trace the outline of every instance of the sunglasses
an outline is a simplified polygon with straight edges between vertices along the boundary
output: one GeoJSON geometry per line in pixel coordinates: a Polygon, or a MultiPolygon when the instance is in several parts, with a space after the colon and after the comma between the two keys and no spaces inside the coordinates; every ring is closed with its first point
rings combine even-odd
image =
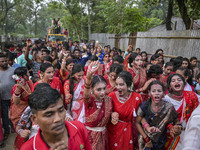
{"type": "Polygon", "coordinates": [[[110,56],[105,56],[103,57],[108,58],[110,56]]]}

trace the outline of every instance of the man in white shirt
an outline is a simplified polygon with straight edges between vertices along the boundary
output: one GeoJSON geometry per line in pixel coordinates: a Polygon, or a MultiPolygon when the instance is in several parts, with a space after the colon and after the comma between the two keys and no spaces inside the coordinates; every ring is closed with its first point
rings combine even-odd
{"type": "Polygon", "coordinates": [[[200,148],[200,106],[198,106],[193,112],[191,116],[188,121],[185,132],[183,139],[183,141],[182,150],[199,150],[200,148]]]}

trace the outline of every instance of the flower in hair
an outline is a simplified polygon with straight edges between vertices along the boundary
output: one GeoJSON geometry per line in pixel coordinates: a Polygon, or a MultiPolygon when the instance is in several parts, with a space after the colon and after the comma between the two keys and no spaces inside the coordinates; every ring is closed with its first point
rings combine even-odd
{"type": "Polygon", "coordinates": [[[22,77],[17,76],[19,75],[14,74],[14,76],[13,74],[11,78],[15,80],[15,81],[19,81],[22,77]]]}

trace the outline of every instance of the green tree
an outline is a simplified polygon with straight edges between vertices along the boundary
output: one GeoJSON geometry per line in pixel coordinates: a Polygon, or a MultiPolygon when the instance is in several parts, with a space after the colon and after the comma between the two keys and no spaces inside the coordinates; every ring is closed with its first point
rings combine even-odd
{"type": "MultiPolygon", "coordinates": [[[[191,27],[191,18],[195,19],[199,18],[200,12],[199,7],[200,9],[200,1],[198,0],[168,0],[168,8],[166,18],[166,28],[167,30],[171,30],[171,19],[173,15],[177,15],[176,12],[178,12],[182,19],[185,25],[186,29],[190,29],[191,27]],[[178,11],[177,10],[178,8],[178,11]]],[[[144,0],[140,1],[142,2],[147,6],[153,6],[161,4],[162,0],[144,0]]]]}
{"type": "Polygon", "coordinates": [[[133,0],[129,0],[117,1],[109,0],[107,1],[103,1],[102,0],[101,5],[97,6],[97,8],[100,8],[99,14],[103,17],[106,23],[106,29],[111,33],[115,33],[119,34],[121,33],[125,33],[130,32],[128,33],[139,31],[143,31],[147,29],[146,24],[148,24],[150,29],[151,26],[152,28],[152,20],[154,20],[156,24],[161,23],[161,21],[160,19],[152,18],[147,18],[142,16],[142,9],[141,9],[138,7],[136,7],[136,2],[133,0]]]}

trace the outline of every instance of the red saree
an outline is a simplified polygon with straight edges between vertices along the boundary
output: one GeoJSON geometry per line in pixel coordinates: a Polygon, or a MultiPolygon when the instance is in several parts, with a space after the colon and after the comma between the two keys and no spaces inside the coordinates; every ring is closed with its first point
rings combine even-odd
{"type": "Polygon", "coordinates": [[[12,98],[11,99],[10,115],[10,118],[15,128],[17,124],[20,119],[21,116],[23,112],[28,105],[28,98],[31,93],[31,90],[33,86],[33,84],[31,80],[30,80],[26,83],[28,83],[29,89],[25,89],[24,91],[23,87],[20,92],[21,96],[20,99],[21,97],[20,103],[17,105],[16,106],[13,102],[13,98],[14,92],[16,88],[16,85],[14,85],[11,91],[12,98]]]}
{"type": "Polygon", "coordinates": [[[74,87],[73,92],[74,90],[73,98],[68,98],[71,96],[70,91],[70,81],[68,80],[65,82],[64,87],[65,101],[65,105],[68,105],[69,108],[70,105],[68,104],[71,104],[71,99],[72,101],[71,111],[68,107],[68,111],[72,112],[72,116],[74,121],[79,121],[83,123],[85,122],[85,108],[83,98],[84,81],[84,77],[80,82],[76,84],[74,82],[74,87]]]}
{"type": "Polygon", "coordinates": [[[108,126],[107,127],[108,131],[109,143],[109,150],[123,150],[121,149],[128,150],[133,150],[134,148],[133,132],[132,123],[133,118],[136,117],[136,113],[138,108],[141,103],[141,95],[137,93],[133,92],[131,94],[128,99],[125,103],[121,103],[119,100],[118,92],[113,92],[108,95],[113,99],[113,112],[115,112],[119,113],[119,120],[117,124],[115,125],[109,122],[108,126]]]}
{"type": "Polygon", "coordinates": [[[64,70],[60,69],[60,74],[62,81],[62,83],[66,83],[64,82],[68,80],[70,75],[68,71],[67,70],[67,69],[64,70]]]}
{"type": "MultiPolygon", "coordinates": [[[[50,85],[53,89],[57,89],[60,93],[62,96],[64,94],[63,87],[61,82],[58,77],[53,77],[53,78],[49,84],[50,84],[50,85]]],[[[33,92],[35,88],[36,85],[40,83],[43,83],[41,82],[37,82],[33,85],[32,92],[33,92]]]]}
{"type": "MultiPolygon", "coordinates": [[[[21,95],[21,99],[19,104],[17,105],[16,106],[13,102],[13,98],[14,92],[16,88],[16,85],[14,85],[11,91],[12,98],[11,99],[10,116],[10,118],[13,124],[14,128],[16,128],[16,126],[18,123],[22,114],[28,105],[28,98],[31,93],[31,90],[33,86],[33,84],[31,80],[27,81],[29,88],[28,90],[28,88],[24,90],[25,89],[21,89],[20,93],[21,95]]],[[[17,134],[17,136],[16,136],[14,145],[15,149],[20,149],[22,145],[26,142],[26,138],[23,138],[17,134]]]]}
{"type": "Polygon", "coordinates": [[[164,87],[165,94],[168,94],[167,83],[167,79],[169,75],[166,76],[162,74],[161,76],[160,74],[160,81],[163,83],[164,87]]]}
{"type": "Polygon", "coordinates": [[[138,73],[137,74],[137,70],[133,68],[132,67],[129,71],[131,74],[133,78],[133,82],[135,90],[136,90],[143,87],[145,83],[147,80],[146,70],[142,68],[140,69],[138,73]]]}
{"type": "Polygon", "coordinates": [[[131,54],[130,52],[125,58],[124,61],[124,66],[126,71],[129,71],[128,60],[128,59],[131,54]]]}
{"type": "MultiPolygon", "coordinates": [[[[177,111],[178,113],[178,118],[180,122],[181,122],[184,129],[185,129],[187,122],[195,108],[199,105],[199,101],[198,98],[194,92],[188,91],[184,91],[183,93],[184,95],[183,102],[182,104],[177,111]]],[[[179,143],[179,141],[180,143],[184,134],[184,132],[183,130],[182,132],[183,134],[182,134],[178,136],[173,138],[169,136],[168,137],[167,141],[165,145],[165,149],[168,150],[175,150],[179,143]]]]}
{"type": "Polygon", "coordinates": [[[85,121],[85,125],[88,130],[89,139],[93,150],[108,150],[108,139],[107,130],[105,127],[107,124],[109,122],[112,110],[112,100],[110,97],[106,96],[103,101],[101,108],[97,108],[95,100],[95,98],[92,94],[91,97],[89,99],[85,99],[85,121]],[[98,131],[99,128],[102,131],[98,131]]]}
{"type": "Polygon", "coordinates": [[[109,81],[108,75],[105,75],[104,77],[107,83],[106,90],[106,94],[108,94],[114,91],[116,91],[116,88],[111,85],[109,81]]]}

